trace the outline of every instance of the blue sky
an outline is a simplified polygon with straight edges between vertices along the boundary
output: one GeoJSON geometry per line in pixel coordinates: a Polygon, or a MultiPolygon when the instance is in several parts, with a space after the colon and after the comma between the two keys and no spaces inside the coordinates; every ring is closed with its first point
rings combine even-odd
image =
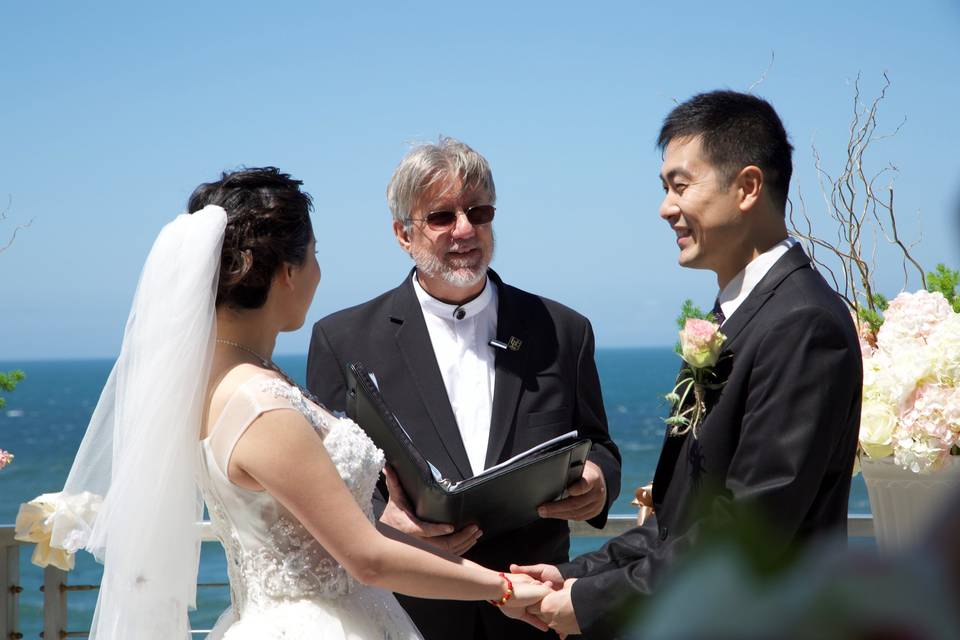
{"type": "MultiPolygon", "coordinates": [[[[711,273],[678,268],[673,234],[657,215],[661,194],[654,141],[661,121],[676,101],[715,87],[745,90],[765,74],[755,91],[777,107],[796,146],[793,200],[801,189],[816,225],[826,225],[810,149],[814,141],[830,170],[842,161],[851,109],[852,79],[861,72],[864,94],[875,96],[886,70],[893,82],[880,113],[881,132],[907,121],[896,137],[876,143],[870,160],[897,166],[896,201],[904,233],[922,240],[916,255],[928,268],[941,261],[960,267],[956,224],[960,187],[956,110],[960,100],[960,4],[944,0],[909,3],[842,2],[758,3],[539,2],[231,3],[4,3],[0,11],[0,198],[12,200],[7,220],[0,223],[0,247],[16,224],[32,223],[0,257],[0,360],[115,356],[140,267],[158,230],[181,210],[194,186],[238,165],[275,165],[304,180],[316,203],[314,222],[324,276],[307,323],[397,285],[411,264],[394,242],[383,193],[391,173],[410,143],[448,134],[470,143],[491,161],[498,190],[497,251],[494,266],[508,282],[566,303],[592,318],[600,347],[670,345],[675,337],[674,316],[685,296],[708,308],[716,292],[711,273]]],[[[902,288],[896,264],[881,252],[878,280],[890,295],[902,288]]],[[[308,328],[280,337],[278,353],[304,353],[309,340],[308,328]]]]}

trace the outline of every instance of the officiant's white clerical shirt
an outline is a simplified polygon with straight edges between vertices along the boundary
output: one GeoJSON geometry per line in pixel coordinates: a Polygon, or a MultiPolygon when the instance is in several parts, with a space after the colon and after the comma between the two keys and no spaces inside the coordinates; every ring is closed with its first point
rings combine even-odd
{"type": "Polygon", "coordinates": [[[792,247],[797,244],[797,240],[789,236],[755,258],[740,272],[735,276],[719,294],[718,299],[725,318],[729,319],[741,305],[757,285],[778,260],[792,247]]]}
{"type": "Polygon", "coordinates": [[[414,272],[413,285],[422,310],[436,358],[473,474],[484,470],[489,437],[495,378],[495,349],[488,343],[496,337],[498,301],[496,287],[488,277],[482,293],[472,300],[461,305],[452,305],[436,299],[423,289],[414,272]]]}

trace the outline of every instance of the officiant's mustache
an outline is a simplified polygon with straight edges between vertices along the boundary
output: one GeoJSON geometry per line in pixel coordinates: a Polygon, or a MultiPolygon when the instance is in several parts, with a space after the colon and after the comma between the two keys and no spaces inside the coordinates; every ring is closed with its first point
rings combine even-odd
{"type": "Polygon", "coordinates": [[[480,242],[453,242],[448,245],[448,252],[467,252],[472,250],[481,248],[480,242]]]}

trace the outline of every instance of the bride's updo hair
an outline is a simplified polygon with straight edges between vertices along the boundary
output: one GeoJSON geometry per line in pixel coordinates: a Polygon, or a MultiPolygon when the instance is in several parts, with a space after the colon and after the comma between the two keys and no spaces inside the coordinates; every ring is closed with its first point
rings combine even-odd
{"type": "Polygon", "coordinates": [[[220,180],[200,185],[189,198],[188,211],[193,214],[208,205],[218,205],[227,212],[227,222],[222,252],[216,304],[239,309],[256,309],[265,303],[273,276],[284,263],[303,265],[313,233],[309,214],[313,204],[310,195],[300,189],[302,181],[296,180],[274,167],[263,167],[223,173],[220,180]]]}

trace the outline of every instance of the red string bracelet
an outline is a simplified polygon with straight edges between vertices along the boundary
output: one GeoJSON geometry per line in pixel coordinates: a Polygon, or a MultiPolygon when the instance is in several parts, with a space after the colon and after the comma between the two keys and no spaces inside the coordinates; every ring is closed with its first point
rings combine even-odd
{"type": "Polygon", "coordinates": [[[498,574],[506,583],[507,587],[503,594],[499,600],[489,600],[490,604],[499,607],[501,607],[509,601],[514,594],[514,588],[510,579],[502,572],[498,574]]]}

